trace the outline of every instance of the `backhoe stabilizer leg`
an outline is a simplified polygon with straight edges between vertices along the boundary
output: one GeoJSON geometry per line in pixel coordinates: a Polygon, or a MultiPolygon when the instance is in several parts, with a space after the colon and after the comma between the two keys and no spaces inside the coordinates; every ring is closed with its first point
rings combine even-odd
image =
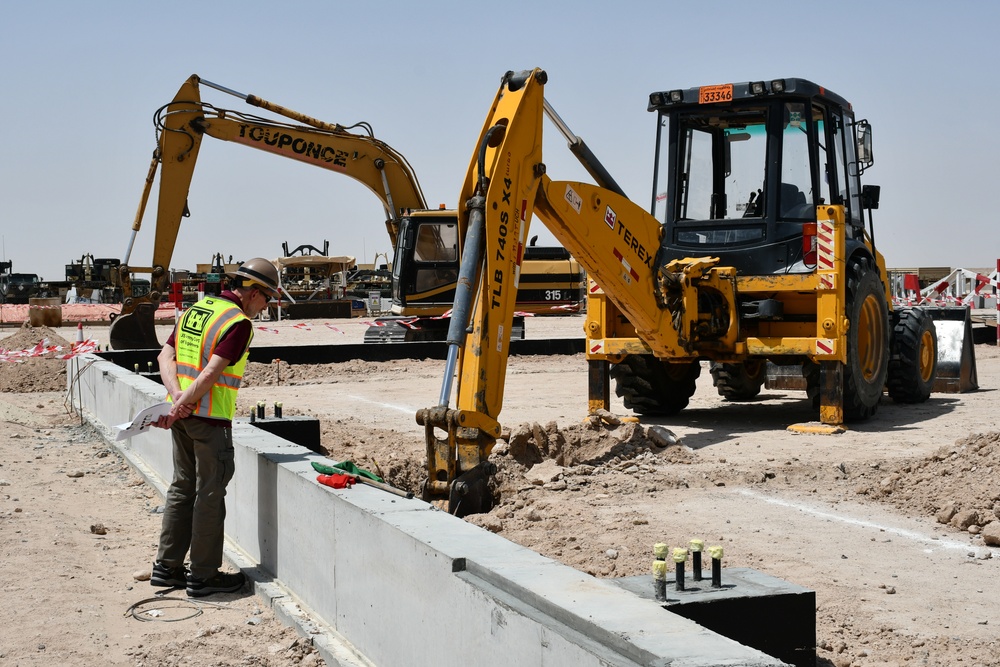
{"type": "Polygon", "coordinates": [[[843,363],[836,361],[825,361],[820,363],[820,420],[823,424],[836,425],[841,425],[844,419],[843,370],[843,363]]]}
{"type": "Polygon", "coordinates": [[[594,415],[600,410],[610,410],[610,384],[609,361],[601,359],[588,360],[588,414],[594,415]]]}

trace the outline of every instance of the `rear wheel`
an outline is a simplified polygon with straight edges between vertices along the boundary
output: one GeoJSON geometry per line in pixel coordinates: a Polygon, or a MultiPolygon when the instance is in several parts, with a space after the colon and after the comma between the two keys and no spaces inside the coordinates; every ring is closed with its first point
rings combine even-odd
{"type": "Polygon", "coordinates": [[[899,311],[893,330],[887,385],[889,395],[894,401],[904,403],[920,403],[926,401],[931,393],[936,372],[937,356],[937,343],[933,318],[922,308],[912,308],[899,311]]]}
{"type": "Polygon", "coordinates": [[[730,401],[745,401],[754,399],[759,393],[766,377],[767,363],[764,359],[754,359],[739,363],[711,363],[710,372],[719,395],[730,401]]]}
{"type": "Polygon", "coordinates": [[[887,377],[889,356],[889,339],[888,308],[884,290],[877,270],[868,258],[853,259],[848,269],[847,294],[847,315],[850,325],[847,337],[847,362],[844,368],[843,404],[845,421],[857,421],[867,419],[875,414],[887,377]]]}
{"type": "Polygon", "coordinates": [[[616,383],[616,394],[623,398],[625,407],[637,413],[645,415],[673,415],[687,406],[690,398],[694,393],[696,386],[695,382],[702,370],[699,362],[668,363],[649,355],[630,355],[621,362],[612,366],[610,372],[616,383]]]}

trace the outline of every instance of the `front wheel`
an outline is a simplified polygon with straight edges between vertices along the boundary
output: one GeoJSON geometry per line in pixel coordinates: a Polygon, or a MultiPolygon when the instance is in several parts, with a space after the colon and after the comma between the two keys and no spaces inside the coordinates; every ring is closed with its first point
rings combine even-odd
{"type": "Polygon", "coordinates": [[[739,363],[720,363],[712,362],[710,366],[710,372],[719,395],[730,401],[748,401],[757,397],[766,378],[767,362],[762,359],[752,359],[739,363]]]}
{"type": "Polygon", "coordinates": [[[847,337],[847,362],[844,368],[843,404],[845,421],[859,421],[869,418],[875,414],[886,382],[889,358],[889,339],[888,308],[884,290],[878,271],[869,258],[852,259],[848,269],[847,292],[847,315],[850,326],[847,337]]]}
{"type": "Polygon", "coordinates": [[[629,355],[621,363],[611,365],[610,373],[616,384],[616,394],[623,399],[625,407],[643,415],[673,415],[685,408],[696,389],[696,381],[701,371],[700,363],[696,361],[692,362],[668,363],[649,355],[629,355]]]}
{"type": "Polygon", "coordinates": [[[936,373],[937,355],[937,341],[933,318],[923,308],[911,308],[900,310],[893,329],[887,386],[889,395],[894,401],[904,403],[922,403],[930,397],[936,373]]]}

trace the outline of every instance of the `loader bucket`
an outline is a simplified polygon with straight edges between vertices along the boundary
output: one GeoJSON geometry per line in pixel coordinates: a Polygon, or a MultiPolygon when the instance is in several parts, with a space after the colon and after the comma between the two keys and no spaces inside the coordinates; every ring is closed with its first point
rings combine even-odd
{"type": "Polygon", "coordinates": [[[790,390],[807,391],[807,381],[803,373],[801,364],[791,365],[778,365],[768,361],[767,364],[767,373],[765,379],[765,388],[769,390],[790,390]]]}
{"type": "Polygon", "coordinates": [[[142,303],[137,305],[134,311],[114,317],[109,332],[110,345],[114,350],[137,349],[156,349],[160,348],[156,335],[154,322],[155,318],[156,306],[150,303],[142,303]]]}
{"type": "Polygon", "coordinates": [[[965,306],[953,307],[941,306],[923,308],[933,318],[937,339],[937,372],[935,376],[932,391],[944,393],[961,393],[979,390],[971,322],[971,310],[965,306]]]}

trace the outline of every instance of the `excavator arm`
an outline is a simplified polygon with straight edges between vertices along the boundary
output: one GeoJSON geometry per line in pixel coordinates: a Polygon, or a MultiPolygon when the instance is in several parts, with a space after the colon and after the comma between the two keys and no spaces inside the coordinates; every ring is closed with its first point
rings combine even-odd
{"type": "Polygon", "coordinates": [[[387,230],[391,243],[395,246],[401,210],[426,209],[426,203],[414,172],[404,157],[387,144],[375,138],[368,124],[362,123],[350,128],[321,121],[254,96],[240,94],[192,75],[181,87],[172,102],[159,109],[155,115],[158,138],[135,219],[125,259],[119,268],[123,295],[123,308],[111,323],[110,340],[114,349],[158,348],[154,325],[155,312],[168,286],[170,263],[182,219],[188,216],[187,198],[202,139],[206,136],[240,144],[341,173],[362,183],[378,197],[385,209],[387,230]],[[158,168],[160,176],[152,266],[132,266],[129,261],[133,245],[141,225],[158,168]],[[279,122],[201,102],[200,84],[235,95],[251,105],[291,119],[297,123],[279,122]],[[135,296],[131,280],[132,274],[150,274],[150,290],[147,295],[135,296]],[[362,127],[364,134],[350,132],[355,127],[362,127]]]}
{"type": "MultiPolygon", "coordinates": [[[[616,186],[604,187],[577,182],[553,181],[546,175],[542,155],[545,71],[537,70],[505,75],[479,139],[461,193],[459,222],[464,242],[460,278],[449,334],[445,375],[438,405],[418,412],[417,421],[424,426],[429,470],[424,497],[449,497],[449,510],[460,515],[488,511],[491,502],[485,481],[491,473],[488,457],[501,430],[497,420],[502,406],[511,329],[522,256],[532,216],[536,213],[561,243],[588,269],[589,276],[616,296],[615,302],[640,331],[658,331],[664,354],[682,349],[686,330],[692,324],[684,314],[664,309],[653,281],[659,281],[655,260],[660,226],[655,218],[625,197],[616,186]],[[453,378],[457,376],[454,408],[450,408],[453,378]],[[663,337],[664,329],[674,333],[663,337]]],[[[697,267],[677,267],[678,289],[684,289],[685,272],[697,272],[697,267]]]]}

